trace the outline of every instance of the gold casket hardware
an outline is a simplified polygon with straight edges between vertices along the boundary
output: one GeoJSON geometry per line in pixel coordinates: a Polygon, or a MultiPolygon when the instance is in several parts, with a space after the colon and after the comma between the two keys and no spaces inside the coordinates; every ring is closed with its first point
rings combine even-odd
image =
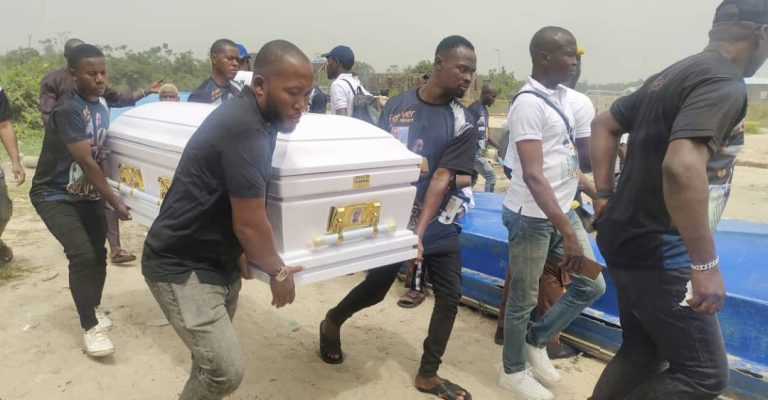
{"type": "Polygon", "coordinates": [[[119,164],[120,180],[120,184],[123,184],[131,188],[132,190],[137,189],[143,191],[145,187],[140,169],[135,167],[130,166],[123,164],[119,164]]]}
{"type": "MultiPolygon", "coordinates": [[[[370,202],[343,206],[331,207],[330,211],[326,233],[330,235],[335,235],[337,245],[343,244],[345,236],[344,233],[352,230],[356,230],[368,228],[372,228],[372,237],[376,237],[379,232],[379,225],[381,205],[380,201],[374,201],[370,202]]],[[[320,236],[313,239],[311,245],[316,248],[321,246],[327,243],[328,236],[320,236]]]]}
{"type": "Polygon", "coordinates": [[[370,175],[358,175],[353,177],[353,189],[362,189],[369,188],[370,186],[370,175]]]}
{"type": "Polygon", "coordinates": [[[160,176],[162,177],[158,177],[158,182],[160,189],[160,200],[163,201],[169,189],[172,182],[172,178],[164,177],[160,176]]]}

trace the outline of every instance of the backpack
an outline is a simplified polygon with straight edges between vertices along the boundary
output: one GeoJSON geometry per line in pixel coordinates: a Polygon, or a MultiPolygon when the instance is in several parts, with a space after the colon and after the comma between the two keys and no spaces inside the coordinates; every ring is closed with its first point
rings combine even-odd
{"type": "Polygon", "coordinates": [[[352,108],[353,112],[351,116],[377,126],[379,117],[381,113],[381,106],[378,98],[372,95],[364,93],[361,85],[358,86],[356,91],[354,87],[347,79],[345,81],[351,89],[354,95],[352,103],[352,108]]]}

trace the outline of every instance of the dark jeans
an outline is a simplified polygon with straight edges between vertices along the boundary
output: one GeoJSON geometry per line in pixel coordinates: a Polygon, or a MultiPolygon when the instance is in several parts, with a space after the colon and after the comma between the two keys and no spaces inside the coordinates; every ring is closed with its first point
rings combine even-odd
{"type": "Polygon", "coordinates": [[[636,400],[657,399],[714,399],[727,387],[729,370],[721,330],[716,316],[697,313],[686,307],[679,305],[685,296],[687,283],[690,278],[690,268],[647,271],[612,268],[609,262],[609,271],[616,286],[622,330],[623,342],[617,354],[606,367],[596,385],[591,400],[612,399],[636,400]]]}
{"type": "Polygon", "coordinates": [[[69,263],[69,286],[80,320],[82,329],[87,330],[98,324],[95,314],[95,308],[100,305],[106,274],[106,251],[105,247],[106,229],[103,203],[99,201],[61,202],[46,201],[38,203],[35,207],[37,212],[54,237],[61,243],[69,263]]]}
{"type": "MultiPolygon", "coordinates": [[[[435,297],[435,303],[426,339],[423,344],[423,353],[418,375],[427,378],[436,376],[451,333],[457,312],[458,303],[461,295],[461,260],[458,236],[440,240],[439,244],[431,247],[430,252],[424,254],[423,268],[427,270],[430,277],[435,297]]],[[[399,263],[370,270],[366,278],[357,286],[334,308],[329,311],[330,320],[339,327],[356,312],[381,302],[394,281],[403,263],[399,263]]]]}

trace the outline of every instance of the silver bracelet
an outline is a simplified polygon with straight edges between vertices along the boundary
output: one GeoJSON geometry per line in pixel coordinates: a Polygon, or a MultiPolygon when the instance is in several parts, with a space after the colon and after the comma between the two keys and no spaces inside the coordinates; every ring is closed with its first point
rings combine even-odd
{"type": "Polygon", "coordinates": [[[713,260],[707,263],[703,264],[691,264],[691,269],[697,271],[707,271],[712,269],[718,266],[719,264],[719,256],[716,256],[713,260]]]}

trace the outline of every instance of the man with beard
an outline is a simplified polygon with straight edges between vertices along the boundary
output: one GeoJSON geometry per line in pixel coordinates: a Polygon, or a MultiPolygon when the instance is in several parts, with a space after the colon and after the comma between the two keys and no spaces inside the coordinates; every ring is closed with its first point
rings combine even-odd
{"type": "Polygon", "coordinates": [[[147,236],[142,262],[143,272],[149,287],[171,325],[192,354],[192,366],[190,376],[179,399],[219,399],[237,389],[243,379],[244,363],[232,323],[241,285],[241,275],[250,280],[250,268],[237,260],[245,253],[247,264],[269,274],[274,306],[278,308],[293,302],[295,295],[293,275],[302,268],[285,266],[274,245],[271,226],[266,215],[266,194],[270,179],[272,157],[278,132],[292,133],[299,121],[313,83],[313,71],[307,56],[290,42],[278,40],[266,43],[255,57],[253,82],[236,98],[213,111],[190,138],[174,175],[174,181],[147,236]]]}
{"type": "MultiPolygon", "coordinates": [[[[425,85],[417,89],[404,92],[388,101],[379,119],[379,127],[391,133],[412,151],[422,156],[421,176],[416,184],[417,190],[410,227],[418,237],[418,255],[415,261],[426,269],[431,277],[436,300],[415,385],[419,391],[436,395],[444,399],[472,399],[464,388],[436,375],[453,327],[461,291],[461,259],[459,239],[459,227],[455,220],[462,203],[456,183],[456,175],[471,175],[477,139],[476,121],[458,99],[466,93],[476,69],[476,57],[473,46],[465,37],[451,36],[441,40],[436,50],[432,74],[425,85]]],[[[326,363],[337,364],[343,362],[340,339],[340,327],[355,313],[382,301],[394,281],[403,263],[398,263],[371,270],[363,282],[355,288],[335,307],[329,310],[320,326],[321,357],[326,363]]]]}

